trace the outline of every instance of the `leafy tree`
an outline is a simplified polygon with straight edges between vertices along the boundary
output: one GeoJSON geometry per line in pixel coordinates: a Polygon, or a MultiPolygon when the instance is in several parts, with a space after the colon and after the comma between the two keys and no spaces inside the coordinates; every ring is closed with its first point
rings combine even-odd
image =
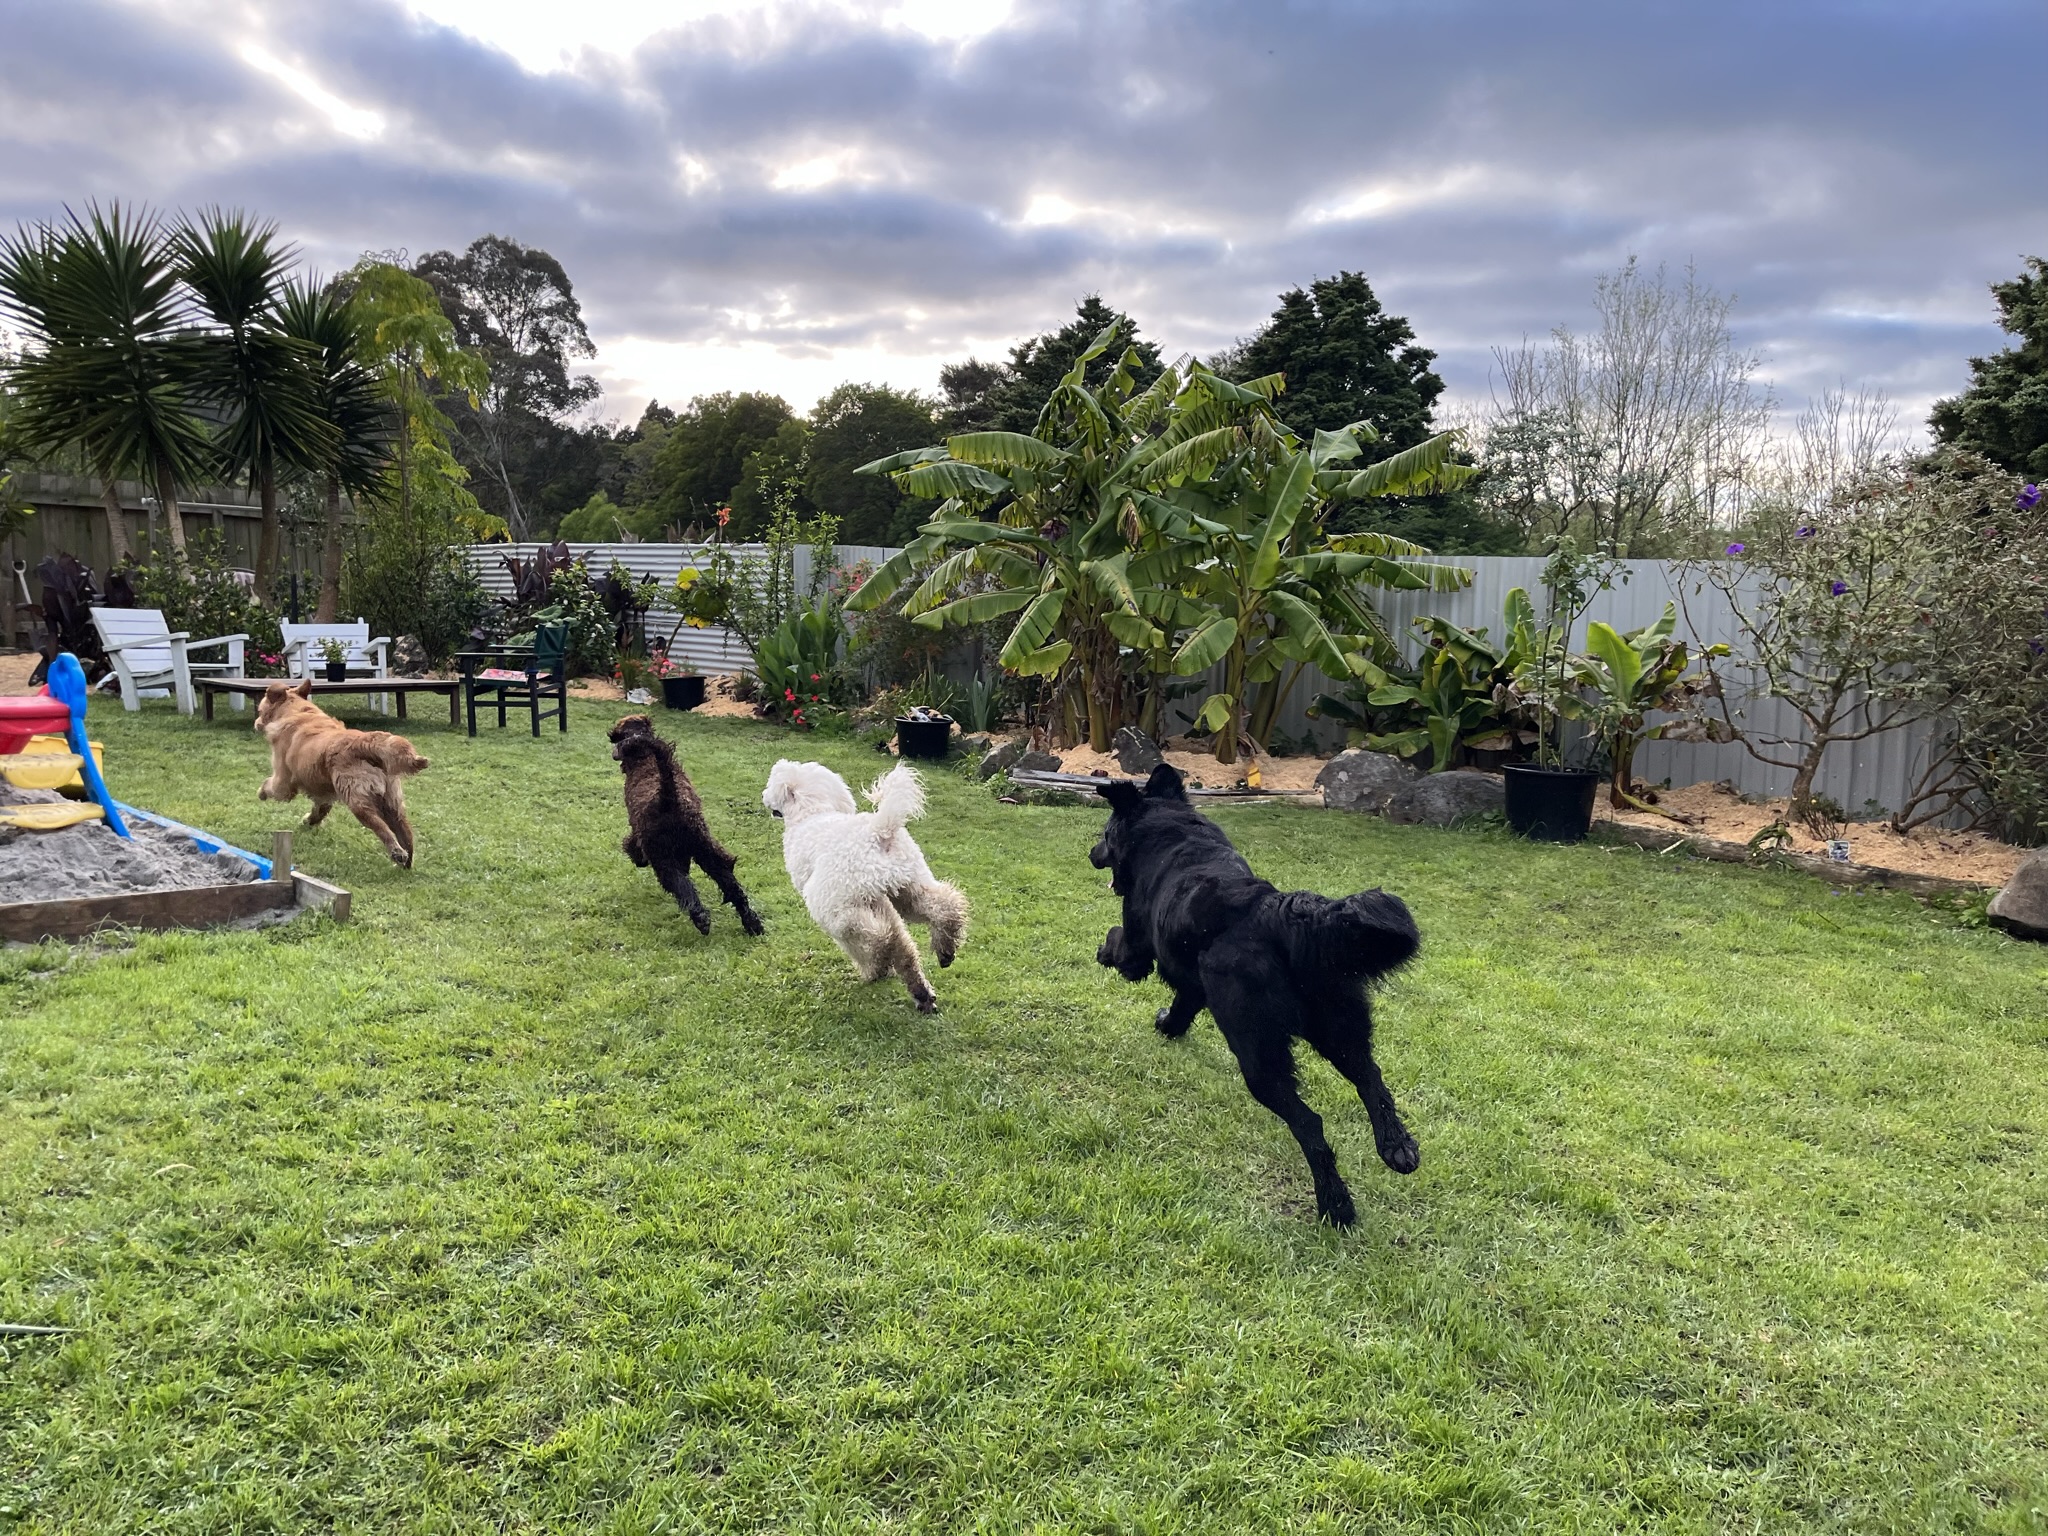
{"type": "Polygon", "coordinates": [[[565,426],[565,419],[595,402],[601,391],[595,379],[570,375],[573,360],[596,355],[569,278],[559,262],[547,252],[491,233],[476,240],[460,255],[445,250],[429,253],[414,264],[413,274],[430,285],[454,328],[458,344],[483,358],[491,378],[472,406],[459,391],[444,403],[454,425],[458,456],[468,459],[487,483],[487,496],[519,538],[530,534],[547,484],[562,477],[563,459],[579,460],[587,475],[596,467],[585,436],[565,426]]]}
{"type": "Polygon", "coordinates": [[[1232,355],[1229,376],[1240,381],[1278,373],[1286,384],[1273,405],[1281,420],[1306,442],[1319,429],[1335,431],[1359,421],[1369,421],[1379,434],[1379,448],[1366,450],[1370,458],[1386,457],[1428,437],[1433,409],[1446,386],[1430,366],[1436,353],[1420,346],[1407,319],[1386,313],[1363,273],[1345,271],[1284,293],[1267,325],[1232,355]]]}
{"type": "Polygon", "coordinates": [[[909,497],[887,477],[859,473],[863,465],[894,452],[927,444],[935,431],[934,404],[923,396],[882,386],[849,383],[839,386],[817,404],[810,416],[803,486],[810,506],[839,519],[842,539],[855,544],[899,544],[909,539],[936,503],[932,498],[909,497]]]}
{"type": "Polygon", "coordinates": [[[252,225],[238,215],[213,210],[177,230],[172,242],[179,273],[212,326],[194,383],[197,399],[225,416],[215,440],[223,466],[248,475],[262,508],[254,587],[260,599],[273,588],[279,561],[278,491],[280,470],[318,471],[335,462],[341,451],[338,429],[322,408],[319,386],[322,363],[314,346],[279,324],[278,306],[290,251],[277,242],[274,224],[252,225]]]}
{"type": "Polygon", "coordinates": [[[1595,287],[1599,329],[1583,337],[1558,327],[1547,344],[1496,353],[1503,385],[1485,428],[1486,498],[1497,512],[1540,548],[1569,533],[1586,546],[1641,556],[1662,550],[1695,548],[1742,512],[1771,405],[1769,392],[1753,383],[1758,359],[1737,349],[1728,325],[1734,301],[1703,285],[1690,269],[1674,284],[1662,268],[1646,273],[1633,257],[1595,287]]]}
{"type": "Polygon", "coordinates": [[[2020,339],[2018,346],[1969,361],[1973,380],[1959,396],[1937,402],[1930,421],[1938,443],[1979,454],[2002,468],[2040,480],[2048,477],[2048,263],[2037,257],[2026,257],[2027,269],[2014,279],[1990,286],[1999,308],[2001,328],[2020,339]]]}
{"type": "Polygon", "coordinates": [[[186,549],[176,490],[196,480],[212,451],[206,430],[191,408],[189,390],[202,362],[204,342],[190,330],[168,239],[154,215],[127,213],[118,204],[67,215],[63,224],[24,227],[0,245],[0,308],[23,329],[28,346],[10,373],[15,399],[12,429],[25,450],[44,456],[76,449],[101,483],[110,545],[116,565],[131,558],[116,482],[131,474],[154,484],[175,551],[186,549]]]}
{"type": "Polygon", "coordinates": [[[962,362],[942,366],[939,376],[940,396],[938,423],[940,431],[947,436],[992,428],[998,419],[992,396],[1010,376],[1007,365],[971,357],[962,362]]]}
{"type": "Polygon", "coordinates": [[[325,454],[315,466],[324,497],[321,577],[315,611],[316,620],[327,623],[340,617],[343,552],[342,497],[367,498],[375,494],[397,437],[393,411],[364,352],[364,324],[351,298],[338,286],[323,286],[311,281],[286,281],[278,305],[278,326],[311,352],[311,381],[317,410],[333,431],[325,454]]]}
{"type": "Polygon", "coordinates": [[[750,455],[773,441],[783,425],[795,418],[786,401],[774,395],[723,392],[695,398],[677,415],[653,464],[654,501],[670,519],[687,523],[703,523],[719,506],[730,505],[750,455]]]}
{"type": "Polygon", "coordinates": [[[1160,374],[1162,366],[1156,347],[1138,337],[1135,321],[1106,305],[1098,295],[1089,295],[1078,305],[1074,319],[1058,329],[1028,339],[1014,346],[1005,365],[973,359],[941,369],[941,385],[944,393],[943,426],[950,433],[996,429],[1030,435],[1037,427],[1039,415],[1076,362],[1087,354],[1082,387],[1098,388],[1120,369],[1122,359],[1092,351],[1094,340],[1115,326],[1138,356],[1130,376],[1141,390],[1160,374]]]}
{"type": "Polygon", "coordinates": [[[800,513],[813,510],[804,489],[808,477],[810,428],[805,420],[793,418],[781,424],[772,440],[749,455],[740,482],[734,487],[727,536],[737,540],[753,540],[763,536],[783,506],[800,513]]]}
{"type": "Polygon", "coordinates": [[[606,493],[597,491],[581,506],[562,518],[558,535],[561,540],[572,542],[617,542],[628,539],[651,543],[662,533],[662,522],[658,508],[624,508],[614,503],[606,493]]]}

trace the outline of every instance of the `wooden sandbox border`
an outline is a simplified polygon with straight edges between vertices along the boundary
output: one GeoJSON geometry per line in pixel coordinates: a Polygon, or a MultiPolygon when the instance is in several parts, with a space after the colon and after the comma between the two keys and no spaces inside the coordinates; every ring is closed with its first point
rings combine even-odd
{"type": "Polygon", "coordinates": [[[86,936],[106,926],[155,931],[208,927],[282,910],[325,910],[338,921],[348,921],[352,905],[349,891],[291,868],[291,832],[275,833],[271,877],[242,883],[47,901],[0,904],[0,940],[28,943],[86,936]]]}

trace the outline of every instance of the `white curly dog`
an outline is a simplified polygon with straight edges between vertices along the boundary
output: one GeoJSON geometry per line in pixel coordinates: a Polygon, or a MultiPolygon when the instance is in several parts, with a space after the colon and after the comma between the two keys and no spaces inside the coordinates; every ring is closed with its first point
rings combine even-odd
{"type": "Polygon", "coordinates": [[[905,825],[923,815],[926,799],[916,771],[901,763],[869,789],[872,813],[861,813],[844,779],[822,764],[782,761],[775,763],[762,798],[769,811],[784,822],[785,865],[812,918],[830,935],[867,982],[892,974],[902,978],[920,1012],[935,1012],[938,1001],[921,968],[917,946],[905,923],[926,922],[940,967],[951,965],[966,930],[969,906],[961,891],[935,879],[905,825]]]}

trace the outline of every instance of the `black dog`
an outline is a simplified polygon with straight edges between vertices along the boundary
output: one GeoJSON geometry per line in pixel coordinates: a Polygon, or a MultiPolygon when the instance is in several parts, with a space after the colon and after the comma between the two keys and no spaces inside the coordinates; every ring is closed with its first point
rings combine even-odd
{"type": "Polygon", "coordinates": [[[1111,781],[1099,788],[1113,812],[1090,862],[1112,871],[1112,889],[1124,899],[1123,924],[1108,931],[1097,960],[1135,983],[1156,968],[1175,995],[1154,1021],[1161,1034],[1183,1036],[1202,1007],[1209,1007],[1255,1099],[1286,1122],[1308,1159],[1321,1218],[1343,1227],[1355,1221],[1354,1206],[1316,1114],[1298,1094],[1292,1040],[1303,1038],[1355,1085],[1370,1116],[1379,1155],[1396,1173],[1414,1172],[1421,1157],[1374,1062],[1367,985],[1404,965],[1419,949],[1419,934],[1406,904],[1378,889],[1336,901],[1310,892],[1282,892],[1255,875],[1221,829],[1191,807],[1178,771],[1161,764],[1142,790],[1128,781],[1111,781]]]}
{"type": "Polygon", "coordinates": [[[733,872],[737,860],[711,834],[692,783],[676,762],[670,745],[656,734],[647,715],[621,717],[609,733],[615,760],[620,762],[625,782],[625,802],[631,833],[622,841],[623,850],[637,867],[652,866],[663,889],[673,896],[701,933],[710,933],[710,920],[688,871],[693,859],[735,909],[747,934],[759,936],[765,930],[733,872]]]}

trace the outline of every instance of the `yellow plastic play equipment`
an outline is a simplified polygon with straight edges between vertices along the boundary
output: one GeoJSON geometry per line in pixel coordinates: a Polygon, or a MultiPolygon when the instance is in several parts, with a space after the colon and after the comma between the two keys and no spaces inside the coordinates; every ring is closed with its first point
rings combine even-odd
{"type": "MultiPolygon", "coordinates": [[[[37,734],[29,738],[18,757],[0,757],[0,774],[20,788],[85,789],[84,781],[79,771],[81,764],[65,736],[56,734],[37,734]],[[39,773],[36,782],[14,777],[8,770],[22,763],[25,759],[52,755],[72,757],[70,771],[60,782],[43,783],[39,773]]],[[[104,768],[103,744],[97,741],[88,743],[96,767],[104,768]]]]}
{"type": "Polygon", "coordinates": [[[0,824],[35,831],[52,831],[89,821],[105,819],[105,809],[96,802],[61,802],[0,806],[0,824]]]}
{"type": "Polygon", "coordinates": [[[66,752],[27,753],[0,759],[0,773],[13,787],[27,789],[59,789],[83,783],[79,773],[83,760],[80,756],[66,752]]]}

